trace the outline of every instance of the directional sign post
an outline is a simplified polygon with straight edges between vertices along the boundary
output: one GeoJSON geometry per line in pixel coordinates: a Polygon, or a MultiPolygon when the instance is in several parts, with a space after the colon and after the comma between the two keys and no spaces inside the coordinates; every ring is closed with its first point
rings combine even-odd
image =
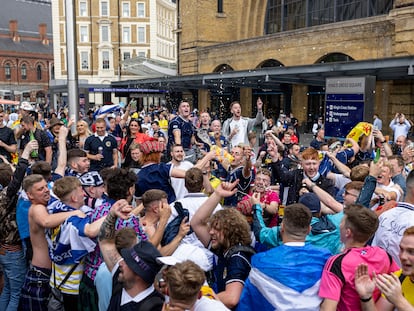
{"type": "Polygon", "coordinates": [[[357,123],[363,121],[371,123],[373,112],[373,104],[375,92],[375,87],[376,79],[371,75],[366,77],[346,77],[330,78],[326,80],[325,117],[325,137],[330,138],[335,137],[344,140],[346,136],[357,123]]]}

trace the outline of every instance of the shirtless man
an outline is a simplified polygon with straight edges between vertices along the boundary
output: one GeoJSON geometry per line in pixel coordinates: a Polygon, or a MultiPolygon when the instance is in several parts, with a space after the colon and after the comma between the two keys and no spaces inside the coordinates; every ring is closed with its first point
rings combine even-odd
{"type": "Polygon", "coordinates": [[[50,288],[49,284],[51,272],[51,261],[49,255],[48,247],[45,235],[45,228],[53,228],[57,226],[70,216],[75,215],[80,216],[84,214],[80,210],[52,214],[48,214],[46,207],[50,198],[50,192],[48,188],[47,183],[41,175],[35,174],[26,177],[23,182],[23,188],[26,192],[32,204],[29,210],[30,239],[33,246],[33,256],[30,268],[27,272],[25,282],[22,289],[19,305],[19,310],[30,310],[34,311],[43,310],[47,310],[48,299],[50,292],[50,288]]]}

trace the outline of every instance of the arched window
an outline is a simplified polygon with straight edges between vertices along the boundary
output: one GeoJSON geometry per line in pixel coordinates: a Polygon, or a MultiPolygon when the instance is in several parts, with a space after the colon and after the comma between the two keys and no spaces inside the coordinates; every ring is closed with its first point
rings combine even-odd
{"type": "Polygon", "coordinates": [[[5,68],[5,78],[8,80],[12,79],[11,78],[11,67],[10,63],[6,63],[5,68]]]}
{"type": "Polygon", "coordinates": [[[230,65],[226,64],[222,64],[218,66],[214,69],[213,73],[214,72],[217,73],[221,72],[234,71],[234,70],[230,65]]]}
{"type": "Polygon", "coordinates": [[[37,73],[37,80],[42,80],[42,69],[41,65],[37,65],[36,71],[37,73]]]}
{"type": "Polygon", "coordinates": [[[351,56],[341,53],[331,53],[329,54],[328,54],[319,59],[316,63],[326,63],[341,62],[345,62],[354,61],[354,60],[351,56]]]}
{"type": "Polygon", "coordinates": [[[21,69],[21,80],[26,80],[27,78],[27,68],[26,64],[22,64],[21,69]]]}

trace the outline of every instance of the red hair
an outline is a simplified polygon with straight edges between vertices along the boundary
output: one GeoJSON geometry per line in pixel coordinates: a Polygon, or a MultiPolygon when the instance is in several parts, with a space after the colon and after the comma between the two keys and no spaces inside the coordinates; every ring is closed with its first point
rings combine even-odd
{"type": "Polygon", "coordinates": [[[319,155],[317,150],[312,147],[309,147],[303,151],[301,155],[303,160],[319,160],[319,155]]]}

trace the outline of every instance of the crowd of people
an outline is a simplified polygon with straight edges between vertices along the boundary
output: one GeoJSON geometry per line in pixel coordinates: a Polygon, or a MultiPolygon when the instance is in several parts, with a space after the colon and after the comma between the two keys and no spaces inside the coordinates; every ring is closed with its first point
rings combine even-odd
{"type": "Polygon", "coordinates": [[[69,131],[73,123],[63,112],[44,119],[27,101],[21,104],[17,119],[0,107],[0,260],[3,284],[0,300],[0,311],[31,310],[196,310],[393,310],[414,311],[414,142],[408,137],[411,124],[402,113],[397,113],[389,126],[394,134],[392,140],[383,134],[382,119],[375,113],[373,123],[364,123],[364,131],[355,131],[343,140],[325,137],[323,118],[318,118],[312,129],[314,136],[308,147],[300,142],[298,122],[293,113],[265,118],[262,99],[257,98],[255,118],[244,117],[239,101],[230,104],[231,117],[222,121],[212,117],[208,111],[198,112],[186,101],[181,102],[175,112],[161,106],[139,111],[136,101],[108,112],[90,111],[76,123],[76,133],[69,131]]]}

